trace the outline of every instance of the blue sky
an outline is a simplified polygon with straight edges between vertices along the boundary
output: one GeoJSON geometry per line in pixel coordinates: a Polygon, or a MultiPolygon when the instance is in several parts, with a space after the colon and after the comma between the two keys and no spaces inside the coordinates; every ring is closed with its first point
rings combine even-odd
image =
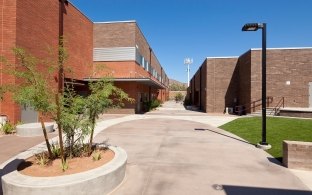
{"type": "Polygon", "coordinates": [[[187,76],[186,67],[183,63],[184,58],[188,57],[192,57],[194,61],[191,67],[191,71],[190,75],[193,76],[206,57],[235,56],[239,56],[251,48],[261,48],[261,31],[253,32],[242,32],[241,29],[244,24],[250,22],[267,22],[267,47],[312,47],[312,0],[306,0],[194,0],[94,0],[90,1],[84,0],[72,0],[70,1],[94,22],[105,21],[113,21],[136,20],[164,69],[169,77],[183,82],[187,82],[187,76]]]}

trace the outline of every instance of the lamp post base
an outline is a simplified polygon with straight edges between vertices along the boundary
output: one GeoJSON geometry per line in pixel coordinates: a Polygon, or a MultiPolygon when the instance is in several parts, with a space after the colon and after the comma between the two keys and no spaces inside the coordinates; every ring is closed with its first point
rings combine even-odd
{"type": "Polygon", "coordinates": [[[255,146],[258,148],[264,150],[268,150],[272,148],[272,146],[270,144],[266,143],[259,143],[255,146]]]}

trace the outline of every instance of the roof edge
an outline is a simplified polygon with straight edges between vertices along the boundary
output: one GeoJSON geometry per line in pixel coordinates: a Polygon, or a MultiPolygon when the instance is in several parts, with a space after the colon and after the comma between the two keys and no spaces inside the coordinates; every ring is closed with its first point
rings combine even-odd
{"type": "MultiPolygon", "coordinates": [[[[285,48],[282,47],[280,48],[267,48],[267,50],[292,50],[307,49],[312,49],[312,47],[283,47],[285,48]]],[[[249,50],[253,51],[262,50],[262,48],[252,48],[249,50]]]]}
{"type": "Polygon", "coordinates": [[[92,22],[95,24],[107,24],[122,23],[137,23],[136,20],[126,20],[124,21],[113,21],[99,22],[92,22]]]}
{"type": "Polygon", "coordinates": [[[206,59],[228,59],[237,58],[240,56],[222,56],[218,57],[206,57],[206,59]]]}

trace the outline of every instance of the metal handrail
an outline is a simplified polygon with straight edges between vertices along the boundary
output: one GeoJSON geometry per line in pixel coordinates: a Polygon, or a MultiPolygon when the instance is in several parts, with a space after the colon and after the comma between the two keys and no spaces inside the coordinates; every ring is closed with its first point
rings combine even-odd
{"type": "Polygon", "coordinates": [[[274,116],[277,115],[277,114],[281,107],[285,108],[284,107],[284,97],[282,97],[277,104],[270,113],[269,115],[271,115],[273,112],[274,110],[274,116]]]}
{"type": "MultiPolygon", "coordinates": [[[[245,105],[235,106],[235,112],[240,113],[247,110],[248,109],[253,110],[253,112],[255,112],[255,108],[261,106],[262,104],[262,99],[257,99],[259,100],[256,100],[252,102],[247,106],[245,105]],[[257,102],[261,102],[257,104],[256,104],[257,102]]],[[[270,103],[274,102],[273,101],[273,97],[272,96],[268,96],[266,99],[266,103],[267,103],[266,107],[269,107],[270,103]]]]}

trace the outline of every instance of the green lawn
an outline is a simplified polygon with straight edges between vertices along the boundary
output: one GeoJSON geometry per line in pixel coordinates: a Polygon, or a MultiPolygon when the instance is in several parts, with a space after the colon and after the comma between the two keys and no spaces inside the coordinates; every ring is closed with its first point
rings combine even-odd
{"type": "MultiPolygon", "coordinates": [[[[290,119],[286,118],[268,117],[267,120],[267,142],[272,146],[271,150],[266,151],[276,158],[280,160],[282,157],[282,140],[305,141],[312,142],[312,120],[306,119],[290,119]]],[[[262,134],[261,124],[261,117],[250,117],[246,118],[240,118],[219,127],[220,128],[226,130],[243,138],[251,143],[256,144],[260,142],[262,134]]]]}

